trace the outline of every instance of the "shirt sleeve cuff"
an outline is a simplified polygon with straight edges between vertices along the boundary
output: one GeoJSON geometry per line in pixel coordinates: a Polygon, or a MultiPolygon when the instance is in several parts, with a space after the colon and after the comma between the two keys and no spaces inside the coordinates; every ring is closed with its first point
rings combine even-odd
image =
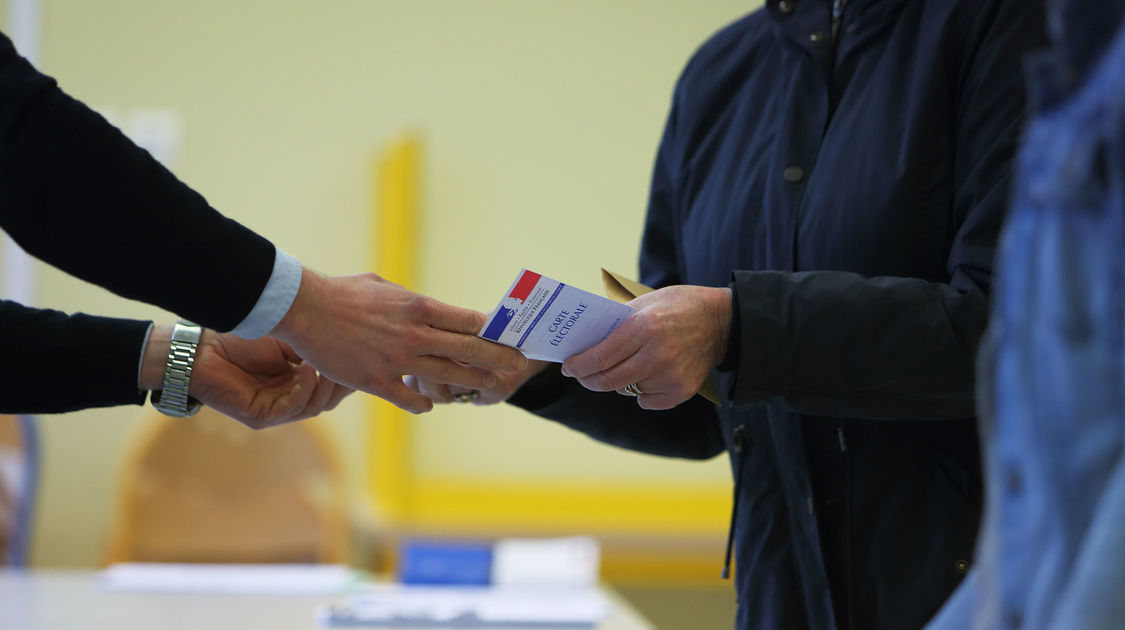
{"type": "Polygon", "coordinates": [[[276,327],[289,309],[299,289],[302,273],[302,265],[296,258],[275,247],[275,258],[272,273],[258,300],[249,313],[231,332],[239,337],[251,339],[263,336],[276,327]]]}
{"type": "Polygon", "coordinates": [[[139,393],[144,391],[140,386],[141,378],[141,374],[143,367],[143,363],[145,355],[147,349],[147,345],[154,327],[154,322],[149,322],[147,329],[145,333],[140,347],[140,351],[137,363],[137,383],[139,393]]]}

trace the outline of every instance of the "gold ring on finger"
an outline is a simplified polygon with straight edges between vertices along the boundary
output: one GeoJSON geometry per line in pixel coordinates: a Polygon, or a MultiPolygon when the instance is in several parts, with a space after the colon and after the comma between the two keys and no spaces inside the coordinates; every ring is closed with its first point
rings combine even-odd
{"type": "Polygon", "coordinates": [[[645,394],[639,387],[637,383],[631,383],[624,388],[625,394],[631,396],[635,397],[645,394]]]}
{"type": "Polygon", "coordinates": [[[458,393],[453,395],[454,401],[460,403],[471,403],[476,401],[479,396],[479,391],[475,389],[465,392],[458,393]]]}

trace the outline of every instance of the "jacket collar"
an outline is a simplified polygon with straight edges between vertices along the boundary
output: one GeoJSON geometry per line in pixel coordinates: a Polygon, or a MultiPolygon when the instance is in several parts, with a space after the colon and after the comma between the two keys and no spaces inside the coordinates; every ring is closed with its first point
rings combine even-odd
{"type": "MultiPolygon", "coordinates": [[[[797,44],[812,49],[832,46],[833,10],[840,10],[839,38],[846,38],[849,33],[858,33],[881,29],[895,22],[899,7],[907,0],[767,0],[765,7],[769,15],[778,25],[782,33],[797,44]]],[[[1114,2],[1125,2],[1125,0],[1110,0],[1114,2]]]]}
{"type": "Polygon", "coordinates": [[[897,9],[907,0],[766,0],[765,9],[777,25],[780,36],[806,50],[824,71],[826,76],[831,76],[835,57],[856,41],[864,39],[893,24],[898,14],[897,9]],[[833,42],[833,9],[842,7],[836,35],[837,42],[833,42]]]}

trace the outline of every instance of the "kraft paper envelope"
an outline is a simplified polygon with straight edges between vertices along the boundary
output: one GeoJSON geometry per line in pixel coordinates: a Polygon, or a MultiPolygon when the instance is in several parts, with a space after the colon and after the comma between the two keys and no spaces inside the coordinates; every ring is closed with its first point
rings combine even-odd
{"type": "MultiPolygon", "coordinates": [[[[642,295],[651,292],[652,288],[623,276],[602,268],[602,278],[605,291],[608,297],[616,301],[624,303],[642,295]]],[[[714,404],[721,406],[717,390],[712,377],[708,376],[697,393],[714,404]]]]}

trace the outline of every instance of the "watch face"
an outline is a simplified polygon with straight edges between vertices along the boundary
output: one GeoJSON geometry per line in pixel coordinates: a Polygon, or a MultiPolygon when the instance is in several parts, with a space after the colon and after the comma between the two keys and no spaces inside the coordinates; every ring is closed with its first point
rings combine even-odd
{"type": "Polygon", "coordinates": [[[191,344],[194,346],[198,344],[201,334],[201,327],[187,320],[180,319],[173,328],[172,341],[191,344]]]}

